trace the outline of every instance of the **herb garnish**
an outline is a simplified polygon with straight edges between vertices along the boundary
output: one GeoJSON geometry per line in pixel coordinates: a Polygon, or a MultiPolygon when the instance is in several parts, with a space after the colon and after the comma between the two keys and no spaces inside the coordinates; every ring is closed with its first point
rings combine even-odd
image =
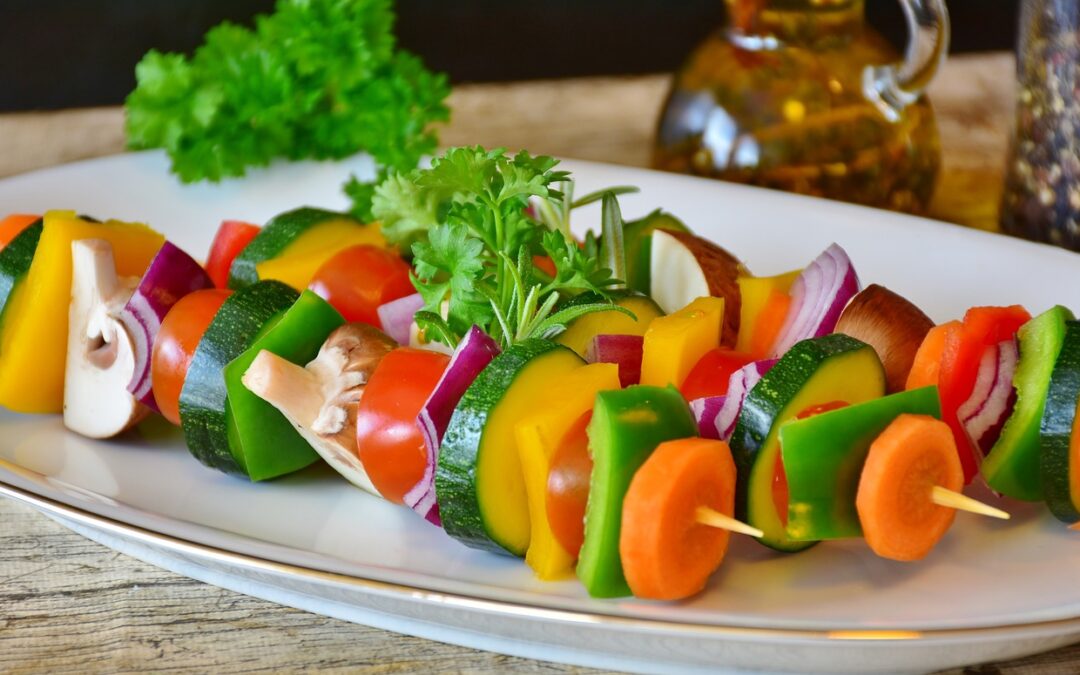
{"type": "MultiPolygon", "coordinates": [[[[567,172],[554,170],[559,161],[547,156],[533,156],[523,151],[511,157],[502,150],[466,147],[452,149],[432,162],[431,168],[391,175],[376,188],[373,201],[374,216],[382,222],[386,239],[414,253],[414,284],[424,299],[425,306],[414,318],[427,337],[454,346],[474,323],[505,347],[531,337],[551,337],[564,330],[568,322],[584,314],[600,311],[629,312],[609,302],[611,288],[620,282],[602,262],[599,243],[591,234],[581,246],[569,232],[572,183],[567,172]],[[557,308],[562,299],[589,291],[605,300],[557,308]],[[553,275],[537,266],[537,256],[550,258],[553,275]],[[527,212],[531,200],[540,216],[538,221],[527,212]]],[[[605,210],[605,219],[621,230],[614,194],[605,190],[581,200],[584,204],[602,198],[610,205],[605,210]]],[[[620,193],[633,189],[616,188],[620,193]]]]}
{"type": "MultiPolygon", "coordinates": [[[[210,30],[192,57],[150,51],[136,67],[137,87],[126,100],[126,132],[131,148],[165,148],[172,161],[172,169],[184,183],[243,175],[249,167],[265,166],[275,159],[339,159],[363,150],[371,154],[385,177],[387,169],[405,171],[415,167],[421,157],[434,151],[438,140],[431,124],[449,118],[444,100],[450,91],[445,75],[429,73],[416,56],[396,48],[392,0],[279,0],[274,14],[257,17],[253,30],[225,22],[210,30]]],[[[352,180],[347,189],[361,218],[369,216],[372,186],[352,180]]]]}

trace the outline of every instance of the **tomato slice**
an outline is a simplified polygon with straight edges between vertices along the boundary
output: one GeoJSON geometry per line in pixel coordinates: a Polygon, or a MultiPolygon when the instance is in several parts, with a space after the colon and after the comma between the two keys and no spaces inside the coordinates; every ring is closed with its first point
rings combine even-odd
{"type": "Polygon", "coordinates": [[[426,469],[428,452],[417,419],[420,411],[437,384],[449,362],[449,356],[431,351],[400,347],[385,356],[369,379],[358,407],[356,433],[359,457],[372,483],[383,497],[394,503],[403,503],[404,495],[421,480],[426,469]]]}
{"type": "Polygon", "coordinates": [[[311,290],[329,302],[350,322],[361,322],[382,328],[377,312],[380,305],[416,292],[410,277],[411,268],[395,251],[370,244],[364,244],[343,249],[325,262],[316,272],[309,286],[311,290]]]}
{"type": "Polygon", "coordinates": [[[0,251],[5,247],[30,225],[39,220],[42,216],[23,214],[12,214],[0,220],[0,251]]]}
{"type": "MultiPolygon", "coordinates": [[[[774,506],[779,517],[784,526],[787,527],[790,496],[789,487],[782,458],[782,452],[777,454],[774,470],[774,476],[772,488],[772,497],[774,506]]],[[[805,419],[820,414],[848,406],[849,403],[842,401],[832,401],[826,403],[810,406],[796,415],[796,419],[805,419]]]]}
{"type": "Polygon", "coordinates": [[[258,235],[261,230],[259,226],[242,221],[228,220],[222,222],[212,242],[205,269],[217,288],[226,288],[228,283],[229,271],[234,260],[247,245],[258,235]]]}
{"type": "Polygon", "coordinates": [[[576,557],[583,543],[585,512],[593,463],[588,448],[588,439],[586,431],[592,415],[590,410],[574,424],[561,441],[552,458],[547,486],[546,509],[548,520],[555,538],[564,549],[576,557]]]}
{"type": "Polygon", "coordinates": [[[188,294],[172,307],[163,321],[154,344],[151,357],[151,379],[155,400],[162,415],[173,424],[180,425],[179,398],[188,369],[200,340],[224,301],[231,295],[231,291],[220,289],[205,289],[188,294]]]}
{"type": "Polygon", "coordinates": [[[965,484],[970,483],[978,471],[982,453],[970,438],[958,416],[958,409],[972,394],[983,354],[986,349],[1015,336],[1020,327],[1032,317],[1022,306],[1015,305],[1006,307],[974,307],[968,310],[960,327],[948,334],[943,352],[938,382],[941,405],[942,418],[953,431],[965,476],[965,484]]]}
{"type": "Polygon", "coordinates": [[[706,353],[691,370],[680,388],[681,393],[688,400],[714,396],[722,396],[727,393],[729,380],[733,373],[754,360],[753,355],[724,348],[717,348],[706,353]]]}

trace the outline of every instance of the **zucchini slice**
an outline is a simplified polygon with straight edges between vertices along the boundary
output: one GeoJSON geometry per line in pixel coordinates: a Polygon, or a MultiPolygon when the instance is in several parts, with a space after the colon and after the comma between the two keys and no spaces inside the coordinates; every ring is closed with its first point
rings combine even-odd
{"type": "Polygon", "coordinates": [[[780,449],[779,431],[782,425],[794,419],[803,411],[814,406],[837,401],[855,404],[884,396],[885,390],[885,372],[872,346],[842,334],[832,334],[796,343],[766,374],[748,394],[737,422],[730,443],[738,471],[736,499],[736,517],[764,531],[761,543],[780,551],[798,551],[813,545],[814,541],[795,541],[788,537],[774,499],[774,484],[780,449]]]}
{"type": "Polygon", "coordinates": [[[1080,398],[1080,321],[1067,321],[1061,348],[1053,367],[1040,428],[1041,454],[1041,478],[1045,501],[1055,517],[1066,523],[1080,522],[1080,431],[1077,427],[1077,409],[1080,398]]]}
{"type": "Polygon", "coordinates": [[[327,258],[340,249],[358,243],[383,243],[381,232],[377,225],[366,225],[347,214],[309,207],[303,207],[274,216],[234,260],[229,272],[229,288],[238,289],[251,285],[262,279],[277,279],[298,288],[306,287],[310,277],[327,258]],[[287,271],[274,269],[276,260],[287,256],[294,258],[287,271]],[[332,242],[332,246],[327,249],[326,242],[332,242]],[[296,268],[303,269],[298,275],[296,268]]]}
{"type": "Polygon", "coordinates": [[[1067,322],[1075,318],[1066,307],[1056,306],[1025,323],[1018,332],[1020,358],[1013,379],[1013,385],[1016,391],[1016,403],[997,440],[982,464],[981,471],[990,488],[1000,493],[1020,500],[1039,501],[1043,499],[1042,481],[1040,475],[1040,427],[1054,366],[1063,344],[1067,322]]]}
{"type": "Polygon", "coordinates": [[[242,454],[235,454],[231,448],[240,446],[235,425],[229,425],[227,418],[227,401],[228,391],[225,373],[226,366],[246,351],[267,326],[298,299],[297,291],[277,281],[264,281],[237,291],[224,302],[197,346],[182,388],[179,401],[181,424],[188,449],[201,463],[225,472],[249,475],[242,454]]]}
{"type": "Polygon", "coordinates": [[[565,374],[582,366],[585,362],[569,349],[546,340],[530,339],[513,346],[495,358],[479,375],[463,396],[452,416],[440,448],[435,483],[441,519],[447,533],[471,547],[524,557],[530,540],[530,524],[527,497],[515,432],[517,422],[546,402],[555,382],[565,374]]]}

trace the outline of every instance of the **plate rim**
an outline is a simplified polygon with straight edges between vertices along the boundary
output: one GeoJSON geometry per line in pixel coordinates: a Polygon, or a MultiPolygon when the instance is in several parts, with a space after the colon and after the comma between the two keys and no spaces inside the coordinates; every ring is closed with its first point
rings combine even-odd
{"type": "Polygon", "coordinates": [[[886,629],[817,629],[727,625],[685,621],[653,619],[546,607],[508,600],[502,600],[438,590],[316,569],[229,550],[152,530],[88,511],[10,484],[0,478],[0,496],[27,505],[48,516],[57,516],[90,528],[131,539],[149,547],[215,561],[239,569],[297,578],[322,585],[332,584],[392,596],[493,614],[567,623],[603,624],[622,630],[673,631],[683,633],[690,631],[709,637],[774,640],[826,641],[831,643],[860,641],[899,642],[969,639],[999,636],[1004,638],[1019,631],[1050,631],[1061,633],[1080,629],[1080,616],[987,626],[913,629],[901,627],[886,629]]]}

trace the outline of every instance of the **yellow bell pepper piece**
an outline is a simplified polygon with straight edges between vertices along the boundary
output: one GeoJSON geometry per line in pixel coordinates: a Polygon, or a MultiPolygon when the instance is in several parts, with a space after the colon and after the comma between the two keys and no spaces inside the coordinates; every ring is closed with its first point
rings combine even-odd
{"type": "Polygon", "coordinates": [[[360,225],[350,220],[331,220],[312,227],[298,237],[277,256],[257,264],[256,269],[260,280],[272,279],[281,281],[299,290],[307,288],[316,272],[328,259],[345,248],[362,244],[385,246],[386,241],[378,224],[360,225]]]}
{"type": "Polygon", "coordinates": [[[518,423],[515,430],[528,503],[531,528],[531,537],[525,560],[541,580],[551,580],[572,575],[577,553],[566,551],[556,539],[547,516],[546,500],[551,461],[567,434],[586,413],[591,412],[596,395],[600,391],[620,389],[617,364],[597,363],[581,367],[565,376],[547,392],[546,406],[518,423]]]}
{"type": "Polygon", "coordinates": [[[530,542],[530,522],[529,505],[518,452],[515,427],[519,421],[550,403],[550,393],[560,380],[583,365],[582,360],[570,350],[558,348],[535,357],[519,372],[501,400],[487,419],[481,442],[488,451],[482,451],[476,468],[478,501],[482,505],[482,516],[488,529],[498,534],[498,541],[516,555],[525,554],[530,542]]]}
{"type": "Polygon", "coordinates": [[[701,297],[675,313],[655,319],[644,337],[642,366],[640,383],[644,385],[662,386],[673,385],[677,387],[681,385],[691,370],[705,353],[719,346],[725,305],[723,298],[701,297]]]}
{"type": "Polygon", "coordinates": [[[98,224],[81,219],[72,212],[52,211],[44,215],[43,230],[29,271],[9,301],[0,338],[0,405],[17,412],[34,413],[58,413],[62,411],[64,378],[72,279],[72,242],[84,239],[104,239],[112,245],[119,276],[141,277],[164,242],[164,236],[141,224],[114,221],[98,224]]]}
{"type": "Polygon", "coordinates": [[[799,269],[786,273],[769,277],[740,276],[737,280],[740,290],[741,297],[740,320],[740,328],[735,350],[741,352],[750,353],[754,328],[760,315],[773,292],[788,293],[792,284],[803,270],[799,269]]]}

